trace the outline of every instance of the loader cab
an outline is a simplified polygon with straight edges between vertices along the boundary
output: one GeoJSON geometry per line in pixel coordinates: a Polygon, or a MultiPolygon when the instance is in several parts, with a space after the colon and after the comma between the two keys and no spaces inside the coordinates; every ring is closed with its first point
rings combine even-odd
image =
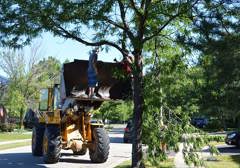
{"type": "Polygon", "coordinates": [[[60,92],[59,85],[57,84],[55,84],[53,88],[45,88],[40,90],[40,98],[39,107],[39,111],[53,111],[60,108],[60,92]]]}
{"type": "Polygon", "coordinates": [[[60,92],[59,85],[57,84],[55,84],[53,88],[49,88],[41,89],[40,92],[39,112],[40,115],[39,120],[40,123],[53,124],[59,124],[60,122],[60,101],[60,92]]]}

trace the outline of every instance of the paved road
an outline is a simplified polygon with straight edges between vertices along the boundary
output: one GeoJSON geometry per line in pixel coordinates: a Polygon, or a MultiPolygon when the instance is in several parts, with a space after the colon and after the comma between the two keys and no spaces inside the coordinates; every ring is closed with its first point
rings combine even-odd
{"type": "Polygon", "coordinates": [[[39,168],[95,168],[112,168],[126,160],[130,160],[131,158],[131,144],[124,144],[122,143],[123,139],[122,140],[123,134],[123,128],[115,128],[109,133],[110,141],[111,141],[110,148],[110,153],[109,158],[106,163],[100,164],[94,164],[90,162],[90,159],[88,154],[87,154],[83,156],[73,156],[71,150],[66,151],[64,150],[62,151],[62,155],[60,159],[60,162],[56,164],[44,164],[43,161],[42,157],[33,157],[31,153],[31,147],[29,146],[12,149],[1,151],[0,152],[0,167],[3,168],[39,168]]]}
{"type": "MultiPolygon", "coordinates": [[[[222,145],[218,145],[216,146],[221,154],[222,155],[240,155],[240,149],[236,148],[236,146],[224,144],[222,145]]],[[[205,153],[206,156],[208,154],[209,156],[209,149],[207,148],[205,149],[201,152],[205,153]]]]}

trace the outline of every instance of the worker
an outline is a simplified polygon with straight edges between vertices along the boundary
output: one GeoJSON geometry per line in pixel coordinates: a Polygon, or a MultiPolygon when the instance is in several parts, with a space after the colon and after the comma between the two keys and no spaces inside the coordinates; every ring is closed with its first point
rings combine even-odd
{"type": "Polygon", "coordinates": [[[89,57],[88,70],[88,80],[89,94],[89,98],[94,99],[98,99],[98,98],[95,94],[94,92],[95,90],[96,85],[97,87],[97,77],[98,73],[97,66],[97,62],[99,50],[98,46],[97,48],[93,49],[92,52],[89,57]]]}
{"type": "Polygon", "coordinates": [[[132,78],[132,69],[131,64],[133,64],[134,58],[133,56],[132,58],[132,56],[128,54],[128,52],[125,53],[127,53],[126,56],[124,57],[122,61],[117,61],[117,60],[115,57],[114,61],[118,63],[122,63],[121,64],[126,74],[131,76],[132,78]]]}

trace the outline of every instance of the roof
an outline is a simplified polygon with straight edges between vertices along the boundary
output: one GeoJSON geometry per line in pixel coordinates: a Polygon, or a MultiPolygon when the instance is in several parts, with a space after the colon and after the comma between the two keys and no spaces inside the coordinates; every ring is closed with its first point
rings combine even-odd
{"type": "Polygon", "coordinates": [[[8,79],[7,78],[0,75],[0,85],[6,85],[8,83],[8,79]]]}

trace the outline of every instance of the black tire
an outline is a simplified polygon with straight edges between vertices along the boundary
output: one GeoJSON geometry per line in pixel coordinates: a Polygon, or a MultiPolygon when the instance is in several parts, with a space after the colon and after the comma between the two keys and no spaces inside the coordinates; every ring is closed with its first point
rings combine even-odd
{"type": "Polygon", "coordinates": [[[237,148],[239,148],[240,150],[240,136],[237,140],[237,148]]]}
{"type": "Polygon", "coordinates": [[[128,139],[127,138],[123,138],[123,141],[124,143],[128,143],[128,139]]]}
{"type": "Polygon", "coordinates": [[[35,156],[42,156],[43,154],[43,140],[45,129],[45,124],[36,123],[32,129],[32,155],[35,156]]]}
{"type": "Polygon", "coordinates": [[[83,148],[82,150],[78,151],[73,151],[73,154],[76,155],[85,155],[87,151],[87,148],[83,148]]]}
{"type": "Polygon", "coordinates": [[[91,148],[89,148],[89,152],[90,158],[93,163],[101,163],[105,162],[108,158],[110,146],[109,147],[110,142],[109,138],[106,132],[103,128],[94,128],[93,131],[93,144],[91,148]]]}
{"type": "Polygon", "coordinates": [[[45,163],[56,163],[58,162],[60,158],[61,146],[61,142],[60,129],[59,125],[55,125],[51,124],[53,125],[47,125],[45,130],[43,146],[43,158],[45,163]]]}

